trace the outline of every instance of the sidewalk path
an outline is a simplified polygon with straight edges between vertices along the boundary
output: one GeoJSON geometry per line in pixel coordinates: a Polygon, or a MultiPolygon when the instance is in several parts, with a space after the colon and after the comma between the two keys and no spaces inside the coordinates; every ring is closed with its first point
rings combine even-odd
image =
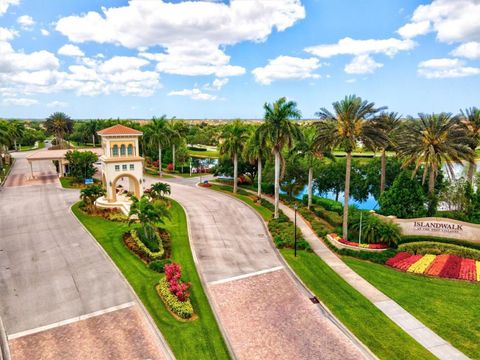
{"type": "MultiPolygon", "coordinates": [[[[303,288],[299,286],[276,253],[263,222],[252,208],[233,197],[211,190],[199,188],[184,180],[171,180],[172,198],[180,202],[185,208],[189,223],[190,242],[198,270],[206,286],[207,293],[235,357],[239,359],[274,359],[278,360],[303,359],[362,359],[367,357],[365,350],[344,330],[336,325],[321,310],[318,305],[311,302],[303,288]]],[[[146,177],[147,183],[158,180],[146,177]]]]}
{"type": "MultiPolygon", "coordinates": [[[[301,215],[297,214],[297,225],[300,229],[304,238],[308,241],[314,252],[345,280],[367,298],[393,321],[422,345],[440,359],[450,360],[455,359],[469,359],[465,355],[431,330],[413,316],[394,301],[381,292],[346,265],[343,261],[324,244],[307,224],[301,215]]],[[[285,205],[280,202],[280,208],[293,222],[294,218],[294,210],[285,205]]],[[[269,197],[263,197],[267,200],[273,203],[273,199],[269,197]]]]}

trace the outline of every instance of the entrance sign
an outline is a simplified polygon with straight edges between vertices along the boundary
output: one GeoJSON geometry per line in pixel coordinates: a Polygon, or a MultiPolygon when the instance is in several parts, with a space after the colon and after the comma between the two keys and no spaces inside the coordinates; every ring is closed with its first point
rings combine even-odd
{"type": "Polygon", "coordinates": [[[93,184],[94,182],[92,178],[86,178],[85,180],[85,184],[87,185],[89,184],[93,184]]]}

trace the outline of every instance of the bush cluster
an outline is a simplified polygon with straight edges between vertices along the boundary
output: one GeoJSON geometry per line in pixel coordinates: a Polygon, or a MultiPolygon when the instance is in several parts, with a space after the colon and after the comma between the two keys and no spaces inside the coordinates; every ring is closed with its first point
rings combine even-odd
{"type": "Polygon", "coordinates": [[[312,211],[319,217],[323,219],[333,226],[341,226],[343,221],[342,216],[340,215],[336,212],[329,210],[326,209],[321,206],[317,205],[315,205],[311,207],[312,211]]]}
{"type": "Polygon", "coordinates": [[[184,282],[181,281],[181,266],[176,263],[166,264],[164,269],[167,282],[168,282],[169,289],[172,294],[176,296],[179,301],[184,302],[188,300],[190,296],[188,290],[191,285],[190,283],[184,282]]]}
{"type": "Polygon", "coordinates": [[[190,319],[193,315],[193,307],[190,300],[184,301],[179,301],[175,295],[170,292],[169,285],[165,277],[164,276],[159,282],[157,289],[159,294],[162,298],[167,307],[174,313],[180,317],[184,319],[190,319]]]}
{"type": "Polygon", "coordinates": [[[142,255],[147,258],[151,261],[158,260],[162,258],[164,254],[164,251],[163,246],[159,247],[159,251],[155,252],[151,251],[140,239],[136,230],[132,229],[130,232],[131,236],[138,248],[138,250],[141,254],[140,253],[141,257],[142,255]]]}
{"type": "Polygon", "coordinates": [[[324,237],[330,232],[328,227],[317,219],[317,217],[309,210],[305,207],[301,207],[298,211],[310,224],[313,230],[319,237],[324,237]]]}
{"type": "Polygon", "coordinates": [[[437,255],[446,254],[455,255],[460,257],[474,259],[480,261],[480,250],[473,249],[451,244],[444,243],[423,241],[424,242],[418,242],[402,244],[398,248],[399,251],[411,253],[416,254],[428,254],[437,255]]]}
{"type": "Polygon", "coordinates": [[[417,242],[426,242],[424,241],[433,242],[444,243],[458,245],[464,247],[480,250],[480,243],[463,240],[430,236],[411,236],[403,235],[400,239],[399,244],[403,244],[417,242]]]}
{"type": "MultiPolygon", "coordinates": [[[[324,198],[317,196],[313,196],[312,199],[312,203],[316,205],[319,205],[326,210],[335,212],[340,215],[343,213],[343,206],[340,202],[330,199],[324,198]]],[[[308,195],[304,195],[303,200],[304,204],[308,204],[308,195]]]]}
{"type": "Polygon", "coordinates": [[[171,260],[169,259],[162,259],[160,260],[155,260],[149,263],[148,266],[151,270],[161,273],[164,273],[164,269],[165,265],[170,264],[171,264],[171,260]]]}
{"type": "MultiPolygon", "coordinates": [[[[277,248],[294,248],[294,229],[293,222],[288,219],[282,212],[280,214],[278,219],[273,219],[268,222],[268,227],[271,234],[274,242],[277,248]]],[[[311,250],[311,248],[307,241],[303,238],[300,230],[297,226],[297,249],[311,250]]]]}
{"type": "Polygon", "coordinates": [[[160,252],[161,248],[163,251],[163,246],[162,241],[155,230],[153,231],[154,235],[153,238],[151,238],[147,237],[141,230],[137,232],[137,235],[141,242],[152,252],[157,253],[155,252],[160,252]]]}

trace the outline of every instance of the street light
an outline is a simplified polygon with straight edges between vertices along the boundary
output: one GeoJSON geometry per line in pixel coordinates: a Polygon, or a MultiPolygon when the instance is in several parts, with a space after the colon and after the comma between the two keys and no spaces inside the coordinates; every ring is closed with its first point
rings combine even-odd
{"type": "Polygon", "coordinates": [[[297,211],[298,207],[296,203],[294,206],[294,255],[296,258],[297,250],[297,238],[296,229],[297,211]]]}

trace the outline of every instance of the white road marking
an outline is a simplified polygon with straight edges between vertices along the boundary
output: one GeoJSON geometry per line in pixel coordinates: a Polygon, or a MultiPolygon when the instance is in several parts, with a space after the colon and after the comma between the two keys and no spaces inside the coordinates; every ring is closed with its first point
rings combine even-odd
{"type": "Polygon", "coordinates": [[[58,322],[24,331],[9,335],[8,334],[8,339],[11,340],[25,336],[48,330],[58,327],[76,322],[97,316],[112,312],[118,310],[130,307],[136,304],[135,302],[129,302],[122,304],[87,314],[64,320],[58,322]]]}
{"type": "Polygon", "coordinates": [[[267,273],[276,271],[284,269],[284,267],[282,266],[279,266],[275,267],[258,271],[228,278],[223,279],[209,282],[209,285],[214,285],[221,284],[233,281],[244,279],[250,277],[261,275],[267,273]]]}

